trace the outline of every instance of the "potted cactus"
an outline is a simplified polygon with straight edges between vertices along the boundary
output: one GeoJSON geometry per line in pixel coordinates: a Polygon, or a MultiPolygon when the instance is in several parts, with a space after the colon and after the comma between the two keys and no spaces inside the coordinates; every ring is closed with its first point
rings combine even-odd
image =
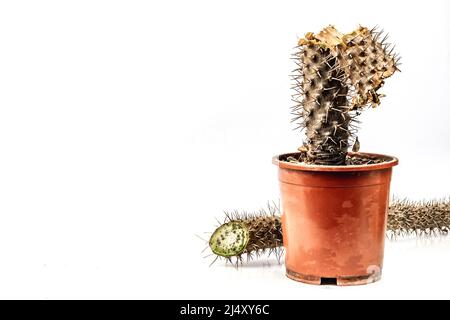
{"type": "Polygon", "coordinates": [[[279,168],[279,178],[281,194],[283,241],[286,251],[286,273],[289,278],[310,284],[333,283],[340,285],[356,285],[377,281],[381,275],[387,214],[392,167],[399,163],[395,157],[371,153],[359,153],[359,142],[357,138],[357,116],[365,109],[378,106],[382,95],[378,91],[383,85],[385,80],[398,70],[398,59],[380,32],[361,27],[348,34],[339,33],[332,25],[315,34],[309,33],[298,41],[298,51],[293,55],[297,68],[294,75],[293,100],[297,103],[293,108],[294,118],[305,131],[306,139],[297,152],[274,156],[273,161],[279,168]]]}
{"type": "Polygon", "coordinates": [[[389,192],[392,169],[399,161],[393,156],[358,152],[360,145],[357,135],[357,118],[364,109],[378,106],[383,95],[378,92],[386,79],[399,70],[398,58],[379,30],[360,27],[348,34],[339,33],[333,26],[328,26],[317,34],[307,33],[305,38],[299,40],[294,59],[297,66],[294,76],[294,120],[299,122],[299,128],[306,130],[306,138],[297,152],[278,155],[273,158],[273,163],[279,167],[282,211],[280,220],[278,207],[269,207],[269,214],[262,211],[256,214],[228,214],[226,220],[212,235],[208,244],[216,258],[223,257],[229,261],[241,262],[244,254],[249,258],[267,250],[274,253],[280,258],[280,247],[285,246],[286,275],[291,279],[312,284],[354,285],[371,283],[380,279],[383,259],[386,224],[393,235],[413,232],[423,234],[439,232],[447,233],[449,229],[449,202],[433,202],[418,204],[398,201],[391,204],[388,217],[389,192]]]}

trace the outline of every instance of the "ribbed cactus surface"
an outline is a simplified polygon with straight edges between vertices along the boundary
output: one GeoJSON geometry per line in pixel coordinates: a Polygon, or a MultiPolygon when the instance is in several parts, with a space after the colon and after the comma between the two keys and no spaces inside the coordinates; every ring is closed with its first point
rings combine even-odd
{"type": "Polygon", "coordinates": [[[298,43],[298,50],[294,55],[294,59],[298,67],[294,71],[293,75],[295,92],[292,99],[297,103],[293,108],[294,120],[299,122],[299,127],[306,130],[306,139],[302,148],[306,153],[306,162],[321,165],[345,165],[347,152],[356,132],[355,123],[361,109],[367,106],[377,106],[380,102],[382,95],[378,93],[385,80],[397,70],[398,58],[392,54],[392,48],[385,42],[387,38],[381,38],[381,32],[361,27],[346,35],[340,33],[333,26],[329,26],[317,34],[307,33],[298,43]]]}

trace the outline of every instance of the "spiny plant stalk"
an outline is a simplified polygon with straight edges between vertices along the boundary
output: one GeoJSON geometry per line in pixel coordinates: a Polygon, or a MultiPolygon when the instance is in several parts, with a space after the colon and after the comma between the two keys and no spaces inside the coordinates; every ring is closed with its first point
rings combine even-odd
{"type": "Polygon", "coordinates": [[[430,235],[447,234],[450,230],[450,199],[444,200],[436,200],[416,202],[405,199],[394,201],[390,206],[388,213],[387,228],[392,236],[400,236],[414,234],[419,236],[424,235],[430,235]]]}
{"type": "Polygon", "coordinates": [[[392,54],[392,48],[386,42],[387,37],[382,38],[382,32],[361,27],[349,34],[345,35],[337,31],[333,26],[329,26],[317,34],[307,33],[304,38],[298,41],[297,51],[294,55],[294,59],[297,66],[292,77],[294,81],[293,88],[295,92],[292,97],[295,103],[293,107],[294,121],[299,121],[299,128],[306,129],[306,140],[300,150],[306,153],[305,162],[322,165],[345,165],[347,153],[350,143],[356,133],[357,117],[362,109],[368,105],[377,106],[380,102],[381,94],[377,93],[378,89],[384,84],[384,80],[398,70],[398,57],[392,54]]]}
{"type": "Polygon", "coordinates": [[[303,118],[306,129],[306,136],[308,140],[307,153],[308,160],[317,164],[344,164],[348,145],[350,116],[348,110],[347,96],[348,88],[345,82],[345,75],[342,69],[338,68],[338,60],[331,52],[331,50],[321,43],[305,42],[299,55],[302,62],[301,69],[300,84],[303,97],[301,104],[301,113],[296,117],[303,118]]]}
{"type": "MultiPolygon", "coordinates": [[[[209,241],[209,247],[217,257],[222,257],[231,262],[233,257],[237,266],[242,260],[245,253],[250,260],[253,256],[258,256],[266,251],[273,252],[279,261],[282,253],[283,244],[280,211],[276,205],[270,206],[268,211],[262,210],[254,214],[245,213],[241,214],[237,211],[226,214],[225,222],[216,229],[209,241]]],[[[405,236],[414,234],[418,236],[445,235],[450,231],[450,198],[442,200],[423,201],[393,200],[390,205],[388,211],[387,228],[389,237],[405,236]]]]}

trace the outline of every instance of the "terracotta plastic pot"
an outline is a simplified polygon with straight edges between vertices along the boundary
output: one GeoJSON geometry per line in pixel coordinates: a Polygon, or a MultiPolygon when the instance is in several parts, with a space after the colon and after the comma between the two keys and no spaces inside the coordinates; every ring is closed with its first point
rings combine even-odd
{"type": "Polygon", "coordinates": [[[278,165],[282,207],[283,242],[286,250],[286,274],[290,279],[313,284],[361,285],[380,280],[383,261],[384,244],[392,167],[398,164],[398,159],[390,156],[366,153],[359,153],[368,157],[384,158],[388,161],[378,164],[343,166],[319,166],[288,163],[280,160],[297,153],[274,156],[273,163],[278,165]]]}

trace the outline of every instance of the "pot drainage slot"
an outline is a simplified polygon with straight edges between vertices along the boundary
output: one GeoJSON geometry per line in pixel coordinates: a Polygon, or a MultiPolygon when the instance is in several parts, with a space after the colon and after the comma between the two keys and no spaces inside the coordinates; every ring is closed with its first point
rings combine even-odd
{"type": "Polygon", "coordinates": [[[337,278],[326,278],[322,277],[321,279],[320,277],[320,285],[337,285],[337,278]]]}

